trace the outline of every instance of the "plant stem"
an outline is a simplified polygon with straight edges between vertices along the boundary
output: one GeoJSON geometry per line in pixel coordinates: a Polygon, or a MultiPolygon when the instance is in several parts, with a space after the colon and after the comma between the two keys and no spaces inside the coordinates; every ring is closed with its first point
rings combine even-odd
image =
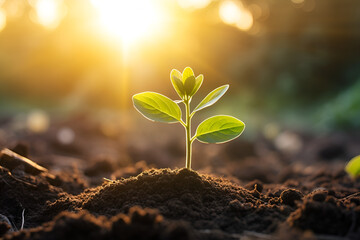
{"type": "Polygon", "coordinates": [[[185,124],[186,136],[186,167],[187,169],[191,169],[191,159],[192,151],[191,146],[192,148],[191,133],[191,125],[190,106],[190,100],[186,100],[188,101],[184,101],[186,112],[186,120],[185,124]]]}

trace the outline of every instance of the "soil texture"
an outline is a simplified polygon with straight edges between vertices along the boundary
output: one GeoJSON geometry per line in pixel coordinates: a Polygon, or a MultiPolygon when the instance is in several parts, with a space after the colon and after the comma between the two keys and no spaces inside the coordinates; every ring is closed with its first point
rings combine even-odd
{"type": "Polygon", "coordinates": [[[79,140],[71,146],[58,148],[60,143],[54,144],[51,133],[56,127],[43,136],[27,134],[17,136],[15,143],[6,143],[6,130],[0,137],[2,149],[0,156],[0,237],[7,240],[88,239],[228,239],[325,239],[360,239],[360,179],[350,178],[344,171],[345,160],[359,151],[351,144],[360,142],[356,134],[343,145],[329,137],[315,140],[309,136],[298,134],[303,143],[297,151],[280,148],[273,141],[260,137],[255,142],[235,141],[225,147],[212,147],[196,145],[193,158],[204,162],[194,160],[194,167],[197,171],[174,167],[182,160],[182,151],[176,143],[169,141],[162,150],[151,150],[137,140],[106,156],[94,154],[96,149],[115,149],[122,140],[105,138],[96,131],[92,132],[87,128],[84,134],[78,133],[79,140]],[[173,159],[171,169],[162,167],[169,159],[173,159]],[[336,142],[337,149],[330,150],[336,142]]]}

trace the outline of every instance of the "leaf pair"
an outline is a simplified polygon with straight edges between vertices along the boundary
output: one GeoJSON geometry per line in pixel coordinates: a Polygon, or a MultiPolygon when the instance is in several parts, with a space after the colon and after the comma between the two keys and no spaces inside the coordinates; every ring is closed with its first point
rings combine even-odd
{"type": "Polygon", "coordinates": [[[176,91],[182,100],[187,100],[189,99],[197,92],[201,85],[203,81],[203,75],[201,74],[195,78],[194,72],[193,71],[190,67],[186,67],[182,73],[175,69],[172,70],[170,74],[170,78],[173,86],[176,91]]]}
{"type": "MultiPolygon", "coordinates": [[[[133,96],[133,102],[136,109],[145,117],[150,120],[159,122],[170,123],[181,122],[181,109],[177,104],[170,99],[160,94],[153,92],[143,92],[145,93],[140,93],[133,96]]],[[[245,127],[243,122],[231,116],[214,116],[203,121],[198,127],[196,131],[195,138],[200,141],[206,143],[221,143],[229,141],[235,138],[241,134],[245,127]]]]}
{"type": "MultiPolygon", "coordinates": [[[[228,89],[230,85],[224,85],[215,89],[206,96],[195,108],[192,113],[189,112],[190,106],[190,99],[197,91],[201,85],[203,80],[203,75],[199,75],[196,79],[193,72],[193,70],[189,67],[184,69],[182,75],[178,70],[174,69],[171,72],[170,78],[175,89],[179,95],[183,100],[182,102],[186,105],[187,117],[185,123],[182,119],[181,109],[176,102],[161,94],[153,92],[145,92],[137,94],[133,96],[133,102],[136,109],[145,117],[150,120],[159,122],[172,123],[181,122],[185,128],[190,128],[190,121],[192,116],[197,112],[216,103],[225,93],[228,89]]],[[[230,116],[213,116],[203,121],[198,127],[195,134],[192,138],[205,143],[221,143],[229,141],[237,137],[243,132],[245,125],[242,121],[230,116]]]]}

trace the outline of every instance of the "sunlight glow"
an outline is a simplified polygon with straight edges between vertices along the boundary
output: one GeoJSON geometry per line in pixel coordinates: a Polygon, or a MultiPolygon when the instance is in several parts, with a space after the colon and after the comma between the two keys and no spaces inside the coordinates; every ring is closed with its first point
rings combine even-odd
{"type": "Polygon", "coordinates": [[[56,28],[66,13],[66,9],[64,5],[62,0],[35,0],[37,1],[32,1],[32,4],[35,9],[35,13],[36,13],[35,17],[33,17],[34,20],[42,25],[47,28],[52,29],[56,28]]]}
{"type": "Polygon", "coordinates": [[[250,11],[246,9],[240,4],[233,1],[225,1],[221,3],[219,10],[219,14],[222,21],[227,24],[236,26],[238,28],[245,31],[249,30],[253,25],[253,17],[250,11]]]}
{"type": "Polygon", "coordinates": [[[296,4],[300,4],[304,2],[304,0],[291,0],[292,2],[296,4]]]}
{"type": "Polygon", "coordinates": [[[6,1],[6,2],[3,0],[4,1],[0,1],[0,6],[4,3],[3,9],[5,10],[8,19],[10,19],[17,18],[22,16],[25,6],[25,5],[24,1],[20,0],[16,0],[6,1]]]}
{"type": "Polygon", "coordinates": [[[178,0],[178,3],[182,8],[187,9],[198,9],[203,8],[209,5],[212,1],[213,0],[178,0]]]}
{"type": "Polygon", "coordinates": [[[253,17],[251,13],[252,12],[246,11],[248,10],[243,10],[242,12],[240,21],[237,22],[236,25],[240,30],[242,30],[246,31],[250,29],[253,25],[253,17]]]}
{"type": "Polygon", "coordinates": [[[224,23],[229,24],[236,24],[239,20],[240,22],[241,9],[239,9],[243,6],[240,6],[234,2],[232,1],[224,1],[226,2],[222,2],[220,6],[219,11],[220,16],[224,23]]]}
{"type": "Polygon", "coordinates": [[[6,24],[6,18],[7,20],[6,15],[6,14],[4,10],[0,9],[0,32],[5,28],[6,24]]]}
{"type": "Polygon", "coordinates": [[[163,13],[155,0],[91,0],[91,2],[97,11],[101,27],[109,34],[121,40],[124,45],[128,45],[134,42],[134,41],[151,33],[154,34],[155,29],[159,27],[163,20],[163,13]]]}

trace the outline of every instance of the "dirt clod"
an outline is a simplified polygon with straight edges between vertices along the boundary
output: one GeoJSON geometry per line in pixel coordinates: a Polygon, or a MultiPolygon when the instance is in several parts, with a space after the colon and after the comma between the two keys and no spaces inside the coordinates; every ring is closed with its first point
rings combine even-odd
{"type": "Polygon", "coordinates": [[[8,223],[4,222],[0,222],[0,237],[1,237],[7,233],[11,228],[8,223]]]}
{"type": "Polygon", "coordinates": [[[295,189],[287,189],[282,192],[280,196],[282,202],[287,205],[291,206],[295,206],[296,202],[296,201],[300,201],[302,199],[303,195],[301,192],[295,189]]]}
{"type": "Polygon", "coordinates": [[[325,190],[316,190],[318,191],[314,191],[312,194],[311,192],[312,198],[314,201],[322,202],[325,201],[326,198],[328,194],[329,193],[325,190]]]}
{"type": "Polygon", "coordinates": [[[308,229],[318,234],[341,235],[347,234],[350,228],[352,220],[352,211],[344,208],[339,205],[338,206],[339,202],[334,203],[334,198],[329,202],[327,198],[325,202],[313,201],[310,199],[306,199],[299,208],[295,211],[289,216],[288,221],[291,226],[294,226],[305,230],[308,229]]]}

